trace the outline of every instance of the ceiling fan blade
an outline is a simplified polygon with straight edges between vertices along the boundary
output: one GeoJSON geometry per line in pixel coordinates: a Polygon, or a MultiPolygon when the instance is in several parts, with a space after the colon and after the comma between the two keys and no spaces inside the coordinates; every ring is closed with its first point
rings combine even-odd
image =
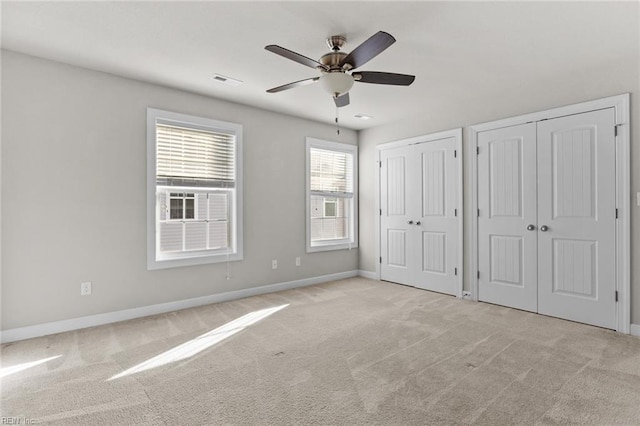
{"type": "Polygon", "coordinates": [[[382,31],[379,31],[357,47],[340,62],[340,66],[346,64],[350,64],[352,69],[358,68],[372,59],[386,49],[396,41],[394,37],[387,33],[382,31]]]}
{"type": "Polygon", "coordinates": [[[338,97],[334,97],[334,101],[337,107],[343,107],[349,105],[350,101],[349,97],[349,93],[348,92],[338,97]]]}
{"type": "Polygon", "coordinates": [[[307,79],[298,81],[290,83],[267,90],[267,93],[275,93],[294,88],[310,84],[319,80],[321,78],[319,77],[314,77],[307,79]]]}
{"type": "Polygon", "coordinates": [[[415,76],[411,75],[370,71],[363,71],[361,72],[356,72],[352,73],[354,80],[358,82],[378,84],[396,85],[405,86],[411,85],[415,81],[415,76]]]}
{"type": "Polygon", "coordinates": [[[277,45],[269,45],[264,48],[267,50],[274,53],[314,69],[319,67],[325,69],[329,68],[319,62],[305,56],[292,51],[277,45]]]}

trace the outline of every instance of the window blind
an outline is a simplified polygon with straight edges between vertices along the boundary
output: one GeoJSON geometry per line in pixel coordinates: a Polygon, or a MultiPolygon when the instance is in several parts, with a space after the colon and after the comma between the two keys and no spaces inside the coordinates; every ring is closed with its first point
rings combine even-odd
{"type": "Polygon", "coordinates": [[[317,193],[326,193],[347,196],[353,196],[353,157],[351,153],[321,149],[312,147],[310,150],[310,191],[317,193]]]}
{"type": "Polygon", "coordinates": [[[180,186],[220,188],[235,188],[235,134],[181,127],[177,125],[156,122],[156,159],[156,185],[171,186],[180,186]]]}

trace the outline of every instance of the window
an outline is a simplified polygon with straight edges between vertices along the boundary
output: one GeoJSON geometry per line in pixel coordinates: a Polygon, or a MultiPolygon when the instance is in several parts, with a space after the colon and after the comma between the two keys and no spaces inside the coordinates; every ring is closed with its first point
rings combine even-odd
{"type": "Polygon", "coordinates": [[[324,217],[337,217],[337,213],[336,208],[337,199],[335,198],[324,198],[324,217]]]}
{"type": "Polygon", "coordinates": [[[235,124],[163,111],[149,108],[147,112],[148,180],[148,269],[156,269],[242,259],[242,183],[241,179],[242,141],[242,126],[235,124]]]}
{"type": "Polygon", "coordinates": [[[357,184],[356,180],[357,172],[357,147],[353,145],[325,141],[307,137],[306,149],[307,179],[307,252],[343,249],[357,247],[357,184]]]}
{"type": "MultiPolygon", "coordinates": [[[[170,215],[169,220],[195,219],[195,193],[170,193],[169,198],[169,205],[170,215]]],[[[164,193],[163,196],[167,196],[164,193]]]]}

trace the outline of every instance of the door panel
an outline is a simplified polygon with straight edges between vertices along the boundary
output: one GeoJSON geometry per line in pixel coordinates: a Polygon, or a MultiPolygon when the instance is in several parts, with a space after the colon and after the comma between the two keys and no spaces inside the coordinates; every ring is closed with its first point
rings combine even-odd
{"type": "Polygon", "coordinates": [[[442,232],[423,232],[422,251],[423,255],[422,268],[424,272],[446,273],[446,233],[442,232]]]}
{"type": "Polygon", "coordinates": [[[479,209],[478,228],[479,300],[536,312],[537,308],[537,243],[536,230],[537,216],[536,209],[536,127],[534,123],[482,132],[478,136],[478,205],[479,209]],[[527,230],[528,225],[533,225],[533,229],[527,230]]]}
{"type": "Polygon", "coordinates": [[[489,151],[489,192],[490,202],[489,217],[513,217],[520,218],[522,215],[522,200],[521,196],[522,190],[522,172],[524,159],[523,156],[523,137],[492,140],[488,143],[489,151]]]}
{"type": "MultiPolygon", "coordinates": [[[[595,276],[597,253],[597,242],[585,240],[581,241],[562,239],[553,239],[553,246],[551,255],[553,268],[552,275],[552,292],[556,294],[561,294],[585,297],[592,299],[597,299],[596,276],[595,276]]],[[[543,272],[540,276],[544,276],[543,272]]]]}
{"type": "Polygon", "coordinates": [[[523,238],[518,236],[491,235],[490,240],[490,258],[491,262],[489,271],[489,280],[493,283],[505,284],[519,287],[523,287],[522,267],[524,262],[523,254],[523,238]]]}
{"type": "Polygon", "coordinates": [[[422,216],[437,216],[441,217],[445,215],[445,190],[446,180],[445,153],[445,149],[435,149],[431,150],[426,150],[421,153],[422,181],[423,194],[422,199],[422,216]]]}
{"type": "Polygon", "coordinates": [[[407,268],[406,253],[407,253],[406,230],[388,229],[387,234],[388,247],[387,254],[387,262],[389,266],[396,267],[407,268]]]}
{"type": "Polygon", "coordinates": [[[538,298],[540,313],[614,329],[616,325],[615,311],[615,262],[616,258],[615,233],[615,159],[614,113],[613,108],[597,111],[543,121],[538,124],[538,188],[539,198],[538,213],[539,225],[548,227],[547,232],[538,232],[539,268],[538,298]]]}
{"type": "Polygon", "coordinates": [[[400,151],[394,157],[389,157],[386,161],[386,175],[385,173],[387,188],[386,196],[387,216],[405,216],[407,210],[406,201],[406,188],[407,158],[406,153],[400,151]]]}

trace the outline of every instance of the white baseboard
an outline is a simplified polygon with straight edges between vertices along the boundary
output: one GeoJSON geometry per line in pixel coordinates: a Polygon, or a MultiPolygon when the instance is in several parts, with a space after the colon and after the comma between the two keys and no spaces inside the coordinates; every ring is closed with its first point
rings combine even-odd
{"type": "Polygon", "coordinates": [[[53,334],[117,322],[194,307],[275,292],[358,276],[361,271],[354,270],[344,272],[292,281],[250,288],[172,302],[163,303],[107,313],[87,316],[36,325],[5,330],[0,332],[0,343],[5,343],[53,334]]]}
{"type": "Polygon", "coordinates": [[[367,271],[363,270],[358,270],[358,276],[359,276],[370,279],[377,280],[378,280],[376,272],[367,271]]]}
{"type": "Polygon", "coordinates": [[[630,333],[631,335],[640,337],[640,324],[631,324],[630,327],[630,333]]]}

